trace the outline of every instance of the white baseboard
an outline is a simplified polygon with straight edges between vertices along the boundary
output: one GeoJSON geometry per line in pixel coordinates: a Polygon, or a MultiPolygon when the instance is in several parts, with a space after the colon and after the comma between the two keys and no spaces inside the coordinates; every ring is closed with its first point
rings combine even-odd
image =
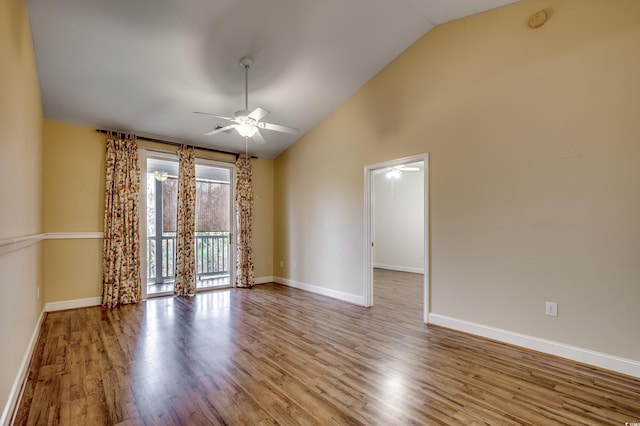
{"type": "Polygon", "coordinates": [[[101,305],[102,301],[102,297],[91,297],[93,298],[77,299],[64,301],[54,302],[50,302],[45,304],[45,311],[48,312],[56,311],[79,308],[101,305]]]}
{"type": "Polygon", "coordinates": [[[43,309],[37,321],[36,326],[33,332],[26,351],[21,363],[16,377],[10,391],[9,396],[0,419],[0,425],[5,426],[10,424],[12,414],[22,391],[22,386],[25,380],[33,353],[45,315],[45,311],[43,309]]]}
{"type": "Polygon", "coordinates": [[[397,265],[391,265],[378,263],[374,263],[372,267],[376,268],[395,271],[414,273],[420,274],[424,274],[424,270],[423,268],[419,268],[409,267],[397,265]]]}
{"type": "Polygon", "coordinates": [[[350,303],[361,306],[364,306],[364,297],[329,289],[284,278],[278,277],[274,277],[274,282],[294,288],[300,289],[350,303]]]}
{"type": "Polygon", "coordinates": [[[255,284],[262,284],[274,282],[274,277],[272,276],[266,276],[268,277],[263,277],[255,278],[255,284]]]}
{"type": "Polygon", "coordinates": [[[586,349],[552,341],[479,324],[436,314],[429,314],[429,323],[498,341],[560,357],[635,377],[640,378],[640,361],[631,360],[586,349]]]}

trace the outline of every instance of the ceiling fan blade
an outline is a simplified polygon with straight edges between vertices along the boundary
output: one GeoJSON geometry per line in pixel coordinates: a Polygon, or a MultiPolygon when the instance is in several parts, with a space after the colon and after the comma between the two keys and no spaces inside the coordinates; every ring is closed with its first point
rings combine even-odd
{"type": "Polygon", "coordinates": [[[299,129],[289,127],[270,123],[260,123],[260,127],[269,130],[287,133],[296,135],[299,133],[299,129]]]}
{"type": "Polygon", "coordinates": [[[264,144],[266,141],[259,131],[252,136],[252,138],[256,144],[261,145],[259,144],[264,144]]]}
{"type": "Polygon", "coordinates": [[[222,116],[215,114],[204,112],[199,112],[197,111],[193,113],[195,114],[199,114],[211,116],[223,119],[230,121],[234,121],[235,119],[230,117],[222,116]]]}
{"type": "Polygon", "coordinates": [[[232,124],[224,127],[218,127],[215,129],[203,135],[208,136],[223,132],[234,128],[238,125],[236,124],[232,124]]]}
{"type": "Polygon", "coordinates": [[[255,109],[248,115],[248,118],[254,119],[255,121],[259,121],[263,118],[270,114],[270,111],[267,110],[259,107],[255,109]]]}

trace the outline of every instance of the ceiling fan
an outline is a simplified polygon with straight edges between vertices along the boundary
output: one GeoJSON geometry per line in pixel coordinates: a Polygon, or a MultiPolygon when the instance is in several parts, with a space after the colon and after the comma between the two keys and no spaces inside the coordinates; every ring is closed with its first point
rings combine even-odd
{"type": "Polygon", "coordinates": [[[260,121],[267,116],[270,112],[264,108],[256,107],[253,111],[249,111],[248,106],[248,71],[253,63],[252,59],[248,57],[244,57],[240,59],[240,64],[244,70],[245,74],[245,105],[244,110],[235,111],[234,117],[229,117],[203,112],[194,112],[197,114],[209,115],[232,122],[228,126],[219,126],[210,132],[203,134],[208,136],[223,132],[227,132],[234,129],[242,136],[246,138],[252,138],[258,145],[266,142],[264,138],[260,133],[262,129],[287,133],[292,134],[298,134],[299,130],[295,128],[260,121]]]}

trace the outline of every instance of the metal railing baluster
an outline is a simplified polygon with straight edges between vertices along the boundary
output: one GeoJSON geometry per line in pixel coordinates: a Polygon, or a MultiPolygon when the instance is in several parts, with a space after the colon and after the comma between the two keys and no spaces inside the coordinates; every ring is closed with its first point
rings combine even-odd
{"type": "MultiPolygon", "coordinates": [[[[213,277],[228,274],[230,266],[228,262],[229,257],[228,246],[229,233],[220,233],[213,235],[199,235],[195,237],[196,261],[196,269],[198,277],[213,277]]],[[[162,281],[169,281],[173,280],[175,271],[175,259],[176,237],[172,235],[162,235],[160,248],[155,245],[156,237],[150,235],[147,239],[147,277],[150,283],[156,280],[156,263],[161,261],[161,277],[162,281]]]]}

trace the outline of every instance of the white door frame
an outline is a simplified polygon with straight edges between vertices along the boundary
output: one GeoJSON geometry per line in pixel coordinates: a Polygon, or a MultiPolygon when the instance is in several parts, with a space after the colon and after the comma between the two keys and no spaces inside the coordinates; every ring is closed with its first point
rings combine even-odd
{"type": "Polygon", "coordinates": [[[148,245],[147,235],[147,161],[150,157],[157,159],[178,162],[178,156],[176,152],[162,151],[151,150],[143,147],[138,147],[138,159],[140,170],[140,194],[139,209],[140,259],[140,271],[142,291],[142,299],[145,300],[148,298],[147,271],[147,243],[148,245]]]}
{"type": "Polygon", "coordinates": [[[424,323],[429,323],[430,301],[430,274],[429,215],[429,154],[426,153],[365,166],[364,172],[365,176],[364,225],[364,296],[365,306],[369,307],[373,306],[373,251],[372,246],[373,242],[372,235],[372,203],[373,173],[378,170],[396,167],[422,161],[424,162],[424,287],[423,291],[424,297],[423,303],[424,311],[424,323]]]}
{"type": "MultiPolygon", "coordinates": [[[[147,299],[147,261],[146,257],[147,249],[147,228],[146,215],[147,207],[146,202],[147,198],[146,188],[147,166],[147,160],[149,157],[174,161],[178,162],[178,157],[176,153],[172,152],[156,151],[143,148],[138,148],[139,161],[141,176],[139,212],[144,212],[144,214],[139,214],[140,246],[140,272],[142,287],[142,300],[147,299]]],[[[235,239],[237,230],[236,226],[235,181],[236,183],[237,169],[235,163],[232,163],[197,157],[195,161],[197,165],[201,165],[220,168],[229,169],[230,173],[230,222],[229,251],[229,286],[222,286],[218,288],[224,288],[233,287],[235,281],[236,249],[235,239]]]]}
{"type": "MultiPolygon", "coordinates": [[[[237,168],[235,163],[226,162],[210,159],[200,158],[196,158],[196,165],[200,165],[225,169],[228,169],[230,173],[229,193],[230,201],[230,222],[229,249],[229,285],[216,287],[217,288],[229,288],[234,286],[236,270],[236,244],[237,226],[236,213],[235,192],[237,172],[237,168]]],[[[210,287],[204,290],[207,291],[212,289],[210,287]]]]}
{"type": "Polygon", "coordinates": [[[146,189],[147,183],[147,150],[140,147],[138,149],[138,158],[140,170],[139,218],[140,252],[140,275],[142,291],[141,296],[143,300],[147,299],[147,223],[146,219],[147,205],[147,193],[146,189]]]}

